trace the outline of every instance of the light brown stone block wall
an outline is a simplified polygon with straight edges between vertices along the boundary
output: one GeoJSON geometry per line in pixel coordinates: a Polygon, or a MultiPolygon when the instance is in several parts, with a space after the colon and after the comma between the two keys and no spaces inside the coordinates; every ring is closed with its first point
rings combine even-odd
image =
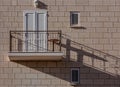
{"type": "Polygon", "coordinates": [[[8,56],[9,48],[9,30],[23,30],[23,10],[41,10],[34,8],[33,4],[33,0],[0,0],[0,87],[74,87],[70,85],[70,69],[76,67],[80,68],[80,83],[76,87],[120,87],[120,58],[116,58],[120,56],[120,28],[120,0],[39,0],[47,5],[48,15],[48,30],[62,30],[63,35],[62,36],[62,50],[64,53],[66,60],[62,62],[14,62],[10,61],[8,56]],[[85,28],[76,29],[70,27],[70,11],[80,11],[80,20],[81,26],[85,28]],[[102,52],[105,52],[115,56],[117,56],[112,58],[103,54],[102,52]],[[90,47],[101,51],[101,52],[96,51],[84,46],[88,46],[90,47]]]}

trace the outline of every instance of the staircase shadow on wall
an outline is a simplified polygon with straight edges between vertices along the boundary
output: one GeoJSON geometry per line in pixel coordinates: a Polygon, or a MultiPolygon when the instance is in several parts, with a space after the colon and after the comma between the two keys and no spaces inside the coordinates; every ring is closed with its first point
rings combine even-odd
{"type": "MultiPolygon", "coordinates": [[[[88,51],[82,50],[84,49],[80,47],[83,45],[76,42],[69,40],[71,39],[66,39],[66,43],[64,44],[62,44],[62,48],[65,48],[66,50],[66,56],[64,61],[54,62],[55,61],[48,62],[50,61],[32,61],[26,62],[22,61],[16,62],[18,63],[25,66],[29,68],[32,68],[30,69],[36,72],[32,72],[30,73],[35,73],[39,75],[39,74],[44,73],[46,78],[49,79],[55,79],[60,81],[60,83],[56,83],[58,85],[65,86],[70,85],[70,77],[71,71],[70,73],[71,68],[80,68],[80,83],[74,86],[75,87],[120,87],[120,66],[119,68],[118,63],[120,64],[119,58],[110,58],[110,61],[108,56],[108,58],[107,58],[96,55],[88,51]],[[76,58],[76,60],[70,60],[73,58],[74,59],[75,56],[76,58]],[[73,55],[74,52],[77,55],[73,55]],[[80,46],[75,46],[78,45],[80,46]],[[70,53],[73,52],[72,54],[70,53]],[[65,83],[62,83],[63,82],[65,83]]],[[[52,82],[54,83],[56,82],[52,82]]],[[[42,81],[42,78],[41,79],[42,81]]]]}

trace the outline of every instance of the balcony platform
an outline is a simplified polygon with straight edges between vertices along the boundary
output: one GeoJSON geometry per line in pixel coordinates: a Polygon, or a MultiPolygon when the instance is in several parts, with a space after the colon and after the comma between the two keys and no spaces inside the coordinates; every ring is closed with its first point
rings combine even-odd
{"type": "Polygon", "coordinates": [[[44,52],[38,53],[34,53],[30,52],[32,53],[28,52],[30,53],[26,52],[28,53],[22,52],[10,52],[9,54],[8,52],[9,59],[12,61],[61,61],[63,58],[63,53],[61,52],[44,52]]]}

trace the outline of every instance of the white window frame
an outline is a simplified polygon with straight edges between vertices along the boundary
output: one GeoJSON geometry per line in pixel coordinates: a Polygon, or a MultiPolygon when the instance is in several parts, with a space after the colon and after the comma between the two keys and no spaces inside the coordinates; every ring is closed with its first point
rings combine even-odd
{"type": "Polygon", "coordinates": [[[78,68],[71,68],[71,84],[74,85],[79,84],[80,80],[80,69],[78,68]],[[78,72],[78,81],[74,82],[76,81],[72,81],[72,72],[73,70],[77,70],[78,72]]]}
{"type": "Polygon", "coordinates": [[[80,27],[80,12],[78,11],[71,11],[70,14],[70,26],[73,27],[80,27]],[[73,17],[72,19],[72,14],[77,14],[78,16],[78,23],[77,24],[73,24],[72,21],[73,17]]]}

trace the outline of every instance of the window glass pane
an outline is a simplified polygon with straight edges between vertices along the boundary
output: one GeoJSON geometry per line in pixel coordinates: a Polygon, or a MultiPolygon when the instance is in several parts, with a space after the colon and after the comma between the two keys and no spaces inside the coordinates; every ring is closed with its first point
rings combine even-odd
{"type": "MultiPolygon", "coordinates": [[[[38,47],[39,51],[44,52],[42,51],[46,51],[47,47],[47,37],[45,32],[41,32],[39,32],[38,37],[38,47]]],[[[37,13],[37,29],[40,31],[42,30],[43,31],[45,30],[45,13],[37,13]]]]}
{"type": "Polygon", "coordinates": [[[26,16],[26,26],[27,30],[34,30],[33,25],[33,15],[35,14],[31,13],[27,13],[26,16]]]}
{"type": "MultiPolygon", "coordinates": [[[[33,33],[26,33],[25,37],[26,36],[25,42],[26,40],[25,45],[25,50],[31,52],[31,51],[35,51],[34,47],[33,49],[33,44],[35,44],[35,34],[33,33]]],[[[27,13],[26,16],[26,31],[33,31],[34,29],[34,13],[27,13]]]]}
{"type": "Polygon", "coordinates": [[[78,71],[79,70],[72,70],[72,82],[78,82],[79,79],[77,78],[79,77],[78,74],[79,74],[78,71]]]}
{"type": "Polygon", "coordinates": [[[72,17],[72,24],[78,24],[78,14],[74,14],[73,12],[72,17]]]}
{"type": "Polygon", "coordinates": [[[37,16],[37,24],[38,30],[44,30],[45,22],[45,14],[43,13],[38,13],[37,16]]]}

